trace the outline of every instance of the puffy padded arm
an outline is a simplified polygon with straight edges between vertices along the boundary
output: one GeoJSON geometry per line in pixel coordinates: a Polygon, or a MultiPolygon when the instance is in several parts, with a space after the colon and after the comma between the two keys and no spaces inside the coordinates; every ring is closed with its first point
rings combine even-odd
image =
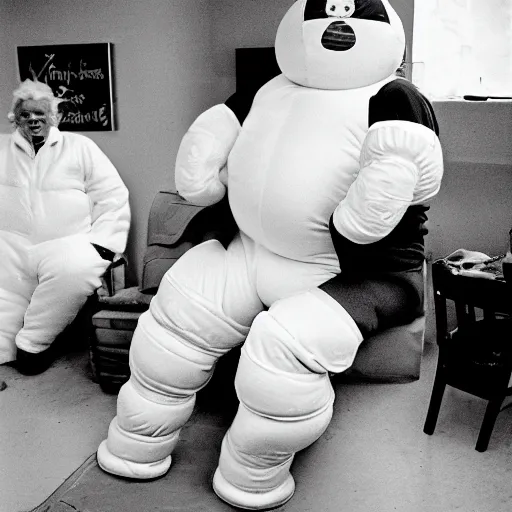
{"type": "Polygon", "coordinates": [[[345,198],[338,206],[333,215],[333,224],[338,232],[353,243],[368,244],[378,241],[388,235],[397,225],[410,205],[423,204],[438,193],[443,172],[442,151],[438,137],[432,130],[422,125],[406,121],[382,121],[372,125],[363,144],[360,160],[360,173],[351,186],[345,198]]]}
{"type": "Polygon", "coordinates": [[[241,126],[235,114],[224,104],[219,104],[202,113],[193,123],[183,138],[177,156],[175,170],[175,183],[178,193],[184,198],[193,204],[207,206],[217,203],[222,199],[226,191],[225,180],[225,169],[229,154],[238,136],[241,126]]]}
{"type": "Polygon", "coordinates": [[[115,253],[121,253],[125,250],[131,218],[129,203],[129,193],[115,167],[104,153],[92,140],[84,138],[82,143],[86,178],[86,191],[92,206],[91,218],[92,226],[88,236],[91,242],[115,253]]]}

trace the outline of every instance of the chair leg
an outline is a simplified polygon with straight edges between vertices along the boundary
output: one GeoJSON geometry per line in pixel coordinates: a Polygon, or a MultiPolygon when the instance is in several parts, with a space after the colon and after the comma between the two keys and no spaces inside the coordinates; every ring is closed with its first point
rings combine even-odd
{"type": "Polygon", "coordinates": [[[501,395],[500,397],[489,400],[479,434],[475,449],[480,452],[486,451],[496,420],[501,408],[504,399],[501,395]]]}
{"type": "Polygon", "coordinates": [[[443,374],[443,371],[438,367],[435,378],[425,424],[423,430],[425,434],[432,435],[435,429],[440,409],[443,396],[446,386],[446,381],[443,374]]]}

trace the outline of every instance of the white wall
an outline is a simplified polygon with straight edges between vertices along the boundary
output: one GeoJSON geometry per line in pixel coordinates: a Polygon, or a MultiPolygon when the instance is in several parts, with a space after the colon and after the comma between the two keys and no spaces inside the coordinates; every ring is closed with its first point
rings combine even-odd
{"type": "Polygon", "coordinates": [[[224,101],[235,89],[235,49],[246,47],[266,47],[273,46],[277,29],[282,17],[295,0],[225,0],[219,1],[217,0],[212,19],[212,41],[214,49],[214,72],[220,79],[220,84],[218,101],[224,101]]]}
{"type": "Polygon", "coordinates": [[[0,1],[0,132],[5,132],[11,129],[6,117],[11,105],[11,95],[15,81],[14,78],[14,64],[15,66],[13,45],[11,35],[11,21],[12,17],[11,0],[0,1]]]}
{"type": "Polygon", "coordinates": [[[433,103],[440,126],[440,134],[445,162],[445,173],[441,190],[433,204],[430,214],[430,234],[428,242],[434,258],[444,256],[459,248],[477,250],[496,255],[506,251],[508,247],[508,232],[512,227],[512,102],[475,102],[448,101],[433,103]]]}

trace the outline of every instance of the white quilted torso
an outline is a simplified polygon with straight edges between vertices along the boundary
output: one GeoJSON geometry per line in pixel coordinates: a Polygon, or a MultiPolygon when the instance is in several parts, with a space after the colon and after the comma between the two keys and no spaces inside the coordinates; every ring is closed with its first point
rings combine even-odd
{"type": "Polygon", "coordinates": [[[369,87],[344,91],[328,91],[297,86],[281,75],[268,83],[257,93],[252,107],[228,160],[228,188],[231,207],[241,231],[272,253],[299,262],[319,264],[336,273],[339,267],[328,226],[330,217],[358,174],[361,147],[368,130],[368,100],[383,86],[384,81],[369,87]]]}
{"type": "Polygon", "coordinates": [[[83,152],[83,147],[89,143],[86,138],[78,134],[66,134],[65,138],[61,133],[52,130],[49,140],[35,157],[29,145],[18,133],[0,136],[0,233],[5,232],[15,233],[27,238],[34,243],[79,233],[87,233],[91,226],[91,205],[85,189],[84,165],[80,162],[83,152]]]}

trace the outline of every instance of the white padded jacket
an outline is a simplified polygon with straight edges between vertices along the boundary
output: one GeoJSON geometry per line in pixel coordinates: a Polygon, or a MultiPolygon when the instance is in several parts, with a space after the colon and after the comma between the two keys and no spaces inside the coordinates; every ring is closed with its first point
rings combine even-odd
{"type": "Polygon", "coordinates": [[[52,126],[47,141],[37,154],[18,130],[8,135],[0,135],[0,238],[3,231],[17,234],[35,243],[75,234],[87,234],[91,242],[118,253],[125,250],[130,221],[130,213],[127,189],[113,164],[92,140],[80,134],[60,131],[52,126]]]}

